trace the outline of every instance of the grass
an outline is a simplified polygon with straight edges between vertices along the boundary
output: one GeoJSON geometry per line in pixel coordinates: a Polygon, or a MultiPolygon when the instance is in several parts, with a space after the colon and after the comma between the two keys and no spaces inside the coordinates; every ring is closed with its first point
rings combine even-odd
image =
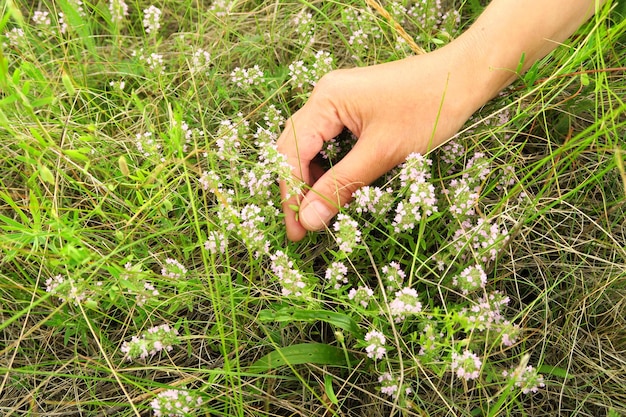
{"type": "MultiPolygon", "coordinates": [[[[430,155],[433,165],[426,168],[438,200],[439,211],[417,221],[415,228],[394,232],[392,217],[359,212],[354,204],[345,210],[359,225],[361,240],[350,253],[339,250],[338,240],[351,238],[335,230],[310,235],[300,244],[287,243],[279,212],[278,163],[259,165],[259,155],[271,148],[258,145],[279,133],[275,108],[286,117],[302,105],[313,86],[291,82],[289,65],[298,61],[311,68],[317,50],[331,53],[334,68],[397,60],[412,53],[410,45],[396,44],[397,32],[387,18],[357,1],[297,3],[166,1],[154,4],[163,11],[160,29],[146,33],[141,19],[150,2],[129,2],[129,14],[116,24],[106,2],[85,2],[80,10],[71,0],[32,2],[12,0],[0,5],[0,34],[21,27],[24,36],[0,48],[0,342],[0,410],[3,415],[151,415],[156,400],[175,388],[203,401],[192,415],[237,416],[539,415],[626,416],[626,169],[626,80],[626,25],[623,5],[610,1],[562,47],[540,62],[474,116],[455,140],[462,152],[445,147],[430,155]],[[477,305],[477,296],[497,290],[511,299],[501,312],[506,323],[520,327],[514,344],[503,343],[503,326],[482,330],[469,323],[464,309],[477,305]],[[396,261],[419,296],[423,311],[396,323],[387,306],[396,290],[386,290],[384,267],[396,261]],[[172,349],[130,360],[124,349],[132,340],[165,323],[179,334],[171,336],[172,349]],[[475,215],[453,217],[447,208],[455,201],[441,191],[466,174],[480,189],[475,215]],[[482,249],[471,249],[471,232],[460,233],[462,220],[491,222],[509,237],[482,249]],[[543,375],[545,386],[526,395],[501,373],[528,363],[543,375]],[[487,288],[465,294],[452,281],[467,267],[478,263],[488,276],[487,288]],[[469,348],[483,359],[479,378],[468,380],[456,376],[452,358],[469,348]],[[285,296],[277,252],[283,251],[305,284],[301,296],[285,296]],[[364,336],[374,329],[385,334],[387,354],[381,361],[366,357],[364,336]],[[324,273],[333,262],[343,262],[348,272],[345,285],[328,285],[324,273]],[[250,85],[238,85],[230,73],[258,65],[264,74],[250,85]],[[409,392],[393,397],[382,392],[379,378],[387,372],[409,392]],[[348,297],[350,288],[369,286],[375,292],[366,308],[348,297]],[[36,10],[50,10],[51,25],[34,26],[32,18],[36,10]],[[250,172],[271,174],[270,182],[249,188],[250,172]],[[225,245],[224,252],[204,248],[213,237],[225,245]],[[68,25],[67,33],[59,33],[58,11],[68,25]],[[311,12],[311,20],[292,21],[300,12],[311,12]],[[429,342],[430,330],[435,341],[426,355],[419,353],[429,342]],[[58,275],[63,284],[46,292],[58,275]],[[369,37],[356,38],[361,28],[369,37]]],[[[450,40],[481,11],[481,3],[473,1],[448,4],[460,11],[461,24],[438,27],[390,3],[382,5],[422,49],[431,50],[450,40]]],[[[376,185],[392,187],[392,208],[408,193],[395,170],[376,185]]]]}

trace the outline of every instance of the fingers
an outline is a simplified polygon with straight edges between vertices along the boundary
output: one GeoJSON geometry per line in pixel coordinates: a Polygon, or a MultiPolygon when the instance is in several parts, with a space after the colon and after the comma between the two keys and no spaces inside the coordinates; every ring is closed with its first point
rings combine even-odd
{"type": "MultiPolygon", "coordinates": [[[[295,178],[307,184],[311,184],[310,166],[311,161],[321,149],[323,144],[323,139],[318,136],[311,136],[311,133],[306,133],[298,134],[293,127],[295,119],[298,119],[298,112],[287,123],[285,128],[278,142],[278,150],[287,157],[287,161],[292,168],[291,175],[295,178]]],[[[281,192],[283,213],[285,214],[285,224],[288,238],[293,241],[299,241],[305,236],[306,231],[300,224],[297,218],[297,212],[294,208],[300,207],[301,196],[298,191],[293,189],[292,184],[283,180],[279,183],[281,192]]]]}
{"type": "MultiPolygon", "coordinates": [[[[314,231],[320,230],[328,226],[333,217],[339,212],[340,208],[346,205],[352,198],[354,191],[363,186],[371,183],[393,167],[395,163],[395,158],[391,158],[388,149],[384,149],[380,141],[371,140],[364,136],[357,143],[351,151],[337,164],[323,175],[304,196],[300,205],[299,216],[300,227],[307,230],[314,231]]],[[[304,230],[299,233],[306,233],[304,230]]]]}
{"type": "MultiPolygon", "coordinates": [[[[318,84],[307,103],[290,118],[277,142],[278,150],[287,157],[287,161],[292,168],[292,176],[310,186],[320,174],[312,171],[311,161],[316,157],[322,148],[324,142],[336,136],[343,130],[344,124],[335,109],[334,101],[338,98],[329,94],[333,89],[329,87],[333,82],[327,74],[318,84]]],[[[298,220],[298,212],[293,209],[300,206],[302,196],[291,192],[288,182],[280,181],[283,211],[285,215],[285,222],[288,238],[293,241],[301,240],[306,235],[306,230],[298,220]]]]}

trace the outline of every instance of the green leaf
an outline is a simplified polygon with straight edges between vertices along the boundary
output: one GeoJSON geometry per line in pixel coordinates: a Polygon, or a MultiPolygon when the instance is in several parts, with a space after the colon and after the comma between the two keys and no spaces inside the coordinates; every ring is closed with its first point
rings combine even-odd
{"type": "Polygon", "coordinates": [[[588,86],[590,83],[589,75],[586,73],[582,73],[580,76],[580,80],[582,85],[584,86],[588,86]]]}
{"type": "Polygon", "coordinates": [[[292,365],[310,364],[334,366],[338,366],[347,365],[345,353],[341,348],[319,343],[304,343],[295,345],[279,348],[253,363],[248,370],[253,373],[261,373],[284,366],[292,365]]]}
{"type": "Polygon", "coordinates": [[[326,374],[324,377],[324,381],[325,393],[329,400],[332,404],[336,405],[338,404],[338,400],[334,392],[333,386],[332,384],[333,380],[332,375],[326,374]]]}
{"type": "Polygon", "coordinates": [[[84,149],[65,149],[64,148],[63,153],[71,159],[75,161],[82,162],[87,162],[91,159],[87,156],[84,149]]]}
{"type": "Polygon", "coordinates": [[[46,96],[48,97],[44,97],[36,99],[31,102],[30,103],[31,107],[35,108],[38,107],[48,106],[57,100],[56,99],[56,98],[52,96],[46,96]]]}
{"type": "Polygon", "coordinates": [[[537,368],[538,372],[542,374],[551,375],[559,378],[566,379],[571,379],[574,375],[570,375],[566,369],[554,366],[542,365],[537,368]]]}
{"type": "Polygon", "coordinates": [[[262,322],[286,322],[299,321],[312,322],[323,321],[333,325],[350,333],[357,338],[363,338],[362,331],[357,323],[350,317],[344,314],[336,312],[320,310],[285,310],[276,311],[270,310],[263,310],[259,312],[258,319],[262,322]]]}
{"type": "Polygon", "coordinates": [[[62,71],[62,82],[67,92],[70,96],[75,96],[76,92],[76,90],[73,84],[73,82],[70,76],[63,70],[62,71]]]}
{"type": "Polygon", "coordinates": [[[52,185],[56,184],[55,183],[55,179],[54,175],[50,169],[44,165],[40,165],[39,168],[39,175],[42,180],[52,185]]]}

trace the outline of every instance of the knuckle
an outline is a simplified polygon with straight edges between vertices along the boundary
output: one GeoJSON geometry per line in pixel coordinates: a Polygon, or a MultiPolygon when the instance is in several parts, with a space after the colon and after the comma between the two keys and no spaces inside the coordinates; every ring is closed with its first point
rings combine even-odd
{"type": "Polygon", "coordinates": [[[313,93],[319,94],[322,92],[327,92],[331,93],[343,84],[342,80],[345,78],[345,73],[349,70],[342,69],[338,69],[327,73],[320,78],[317,82],[313,90],[313,93]]]}

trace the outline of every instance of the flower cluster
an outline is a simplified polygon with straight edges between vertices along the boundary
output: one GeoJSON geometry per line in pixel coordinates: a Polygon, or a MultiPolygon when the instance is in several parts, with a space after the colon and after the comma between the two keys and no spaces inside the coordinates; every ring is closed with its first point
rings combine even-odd
{"type": "Polygon", "coordinates": [[[282,287],[282,296],[304,297],[311,291],[304,279],[304,277],[300,271],[294,268],[293,262],[287,254],[286,254],[280,250],[270,256],[272,273],[274,273],[282,287]]]}
{"type": "Polygon", "coordinates": [[[508,241],[508,234],[505,230],[501,230],[497,224],[493,224],[482,218],[478,218],[475,224],[469,220],[462,221],[460,228],[456,230],[453,236],[453,242],[452,247],[455,253],[460,254],[461,259],[466,259],[468,256],[467,252],[471,251],[475,259],[479,260],[485,264],[496,259],[499,252],[508,241]]]}
{"type": "Polygon", "coordinates": [[[471,187],[470,183],[465,178],[451,180],[449,188],[443,190],[444,195],[447,195],[450,201],[449,211],[456,220],[461,223],[475,214],[475,209],[479,196],[479,187],[471,187]]]}
{"type": "MultiPolygon", "coordinates": [[[[266,129],[270,134],[275,135],[274,131],[275,132],[279,131],[284,123],[285,119],[283,115],[282,116],[282,111],[272,104],[266,107],[263,117],[263,120],[266,126],[266,129]]],[[[272,140],[275,141],[275,138],[272,140]]]]}
{"type": "Polygon", "coordinates": [[[143,25],[145,29],[146,33],[150,34],[151,33],[156,33],[161,26],[160,22],[161,14],[162,16],[162,11],[154,5],[150,5],[149,7],[143,10],[144,15],[143,20],[143,25]]]}
{"type": "Polygon", "coordinates": [[[326,280],[329,286],[334,289],[338,290],[344,285],[348,283],[347,275],[348,269],[344,263],[340,262],[334,262],[326,269],[325,276],[326,280]]]}
{"type": "Polygon", "coordinates": [[[442,30],[446,30],[450,31],[456,29],[460,23],[460,14],[457,9],[447,10],[444,6],[442,0],[422,0],[414,2],[416,3],[407,10],[407,15],[414,19],[423,31],[429,30],[435,32],[442,30]]]}
{"type": "Polygon", "coordinates": [[[229,15],[233,12],[234,6],[236,5],[236,1],[232,0],[216,0],[212,2],[212,3],[208,10],[213,13],[218,17],[225,17],[229,15]]]}
{"type": "Polygon", "coordinates": [[[45,283],[46,287],[46,292],[56,295],[62,302],[67,302],[76,305],[90,300],[87,293],[85,284],[82,280],[76,281],[72,278],[63,276],[59,274],[53,277],[48,278],[45,283]]]}
{"type": "Polygon", "coordinates": [[[381,393],[388,395],[394,398],[396,398],[398,394],[399,388],[399,384],[396,378],[393,377],[390,372],[386,372],[378,377],[378,381],[381,385],[381,393]]]}
{"type": "Polygon", "coordinates": [[[124,266],[124,274],[121,276],[123,280],[133,282],[134,286],[129,289],[129,294],[135,294],[136,302],[138,306],[142,306],[155,297],[159,296],[159,292],[151,282],[147,281],[138,280],[137,277],[141,277],[143,274],[140,264],[133,265],[131,262],[127,262],[124,266]]]}
{"type": "Polygon", "coordinates": [[[356,304],[360,305],[364,308],[368,307],[370,301],[374,295],[374,291],[371,288],[363,286],[359,286],[358,288],[351,288],[348,294],[348,299],[356,304]]]}
{"type": "Polygon", "coordinates": [[[223,193],[224,191],[222,187],[221,179],[215,171],[211,170],[212,171],[204,171],[198,180],[202,188],[203,189],[212,193],[223,193]]]}
{"type": "Polygon", "coordinates": [[[234,120],[228,120],[228,119],[221,121],[217,133],[216,145],[217,147],[217,155],[220,159],[229,161],[237,158],[241,144],[240,140],[246,138],[249,124],[247,120],[241,118],[234,120]]]}
{"type": "Polygon", "coordinates": [[[401,166],[399,175],[400,183],[403,188],[410,187],[412,184],[424,182],[431,178],[430,170],[432,165],[432,160],[429,159],[418,153],[411,153],[406,157],[405,161],[401,166]]]}
{"type": "Polygon", "coordinates": [[[240,185],[248,189],[249,195],[253,197],[257,196],[262,197],[268,201],[271,201],[271,197],[272,193],[271,186],[275,181],[273,173],[270,166],[264,163],[256,163],[252,168],[241,171],[240,185]]]}
{"type": "Polygon", "coordinates": [[[124,0],[109,0],[109,10],[111,14],[111,19],[114,24],[121,24],[125,16],[128,16],[129,12],[129,8],[124,0]]]}
{"type": "Polygon", "coordinates": [[[361,239],[361,231],[359,230],[359,226],[357,222],[349,216],[343,213],[339,213],[333,226],[335,233],[335,238],[339,247],[339,250],[347,254],[352,252],[361,239]]]}
{"type": "MultiPolygon", "coordinates": [[[[81,0],[68,0],[68,4],[73,7],[76,12],[82,17],[86,17],[86,12],[84,11],[83,4],[81,0]]],[[[63,12],[58,12],[58,24],[60,28],[60,33],[64,34],[68,32],[69,26],[65,20],[65,16],[63,12]]]]}
{"type": "Polygon", "coordinates": [[[324,142],[323,147],[320,152],[323,159],[331,160],[332,161],[336,159],[341,151],[341,147],[338,140],[338,137],[334,137],[329,140],[324,142]]]}
{"type": "Polygon", "coordinates": [[[467,162],[464,169],[463,174],[463,178],[464,178],[475,183],[479,183],[486,180],[492,171],[491,165],[489,161],[484,154],[480,152],[476,152],[467,162]]]}
{"type": "Polygon", "coordinates": [[[5,33],[5,36],[9,45],[18,48],[24,44],[25,40],[25,34],[23,29],[16,27],[5,33]]]}
{"type": "Polygon", "coordinates": [[[342,19],[345,24],[348,33],[347,37],[350,50],[353,59],[358,60],[363,59],[367,54],[369,48],[370,38],[380,39],[380,29],[376,27],[374,15],[370,9],[362,10],[355,8],[345,8],[342,12],[342,19]]]}
{"type": "Polygon", "coordinates": [[[332,57],[329,52],[322,51],[320,50],[313,56],[311,64],[307,66],[303,60],[294,62],[289,65],[290,82],[296,87],[302,89],[305,85],[315,86],[318,80],[325,74],[331,71],[334,65],[332,57]]]}
{"type": "Polygon", "coordinates": [[[435,322],[428,322],[424,327],[420,335],[419,341],[420,345],[420,351],[417,353],[421,356],[423,356],[437,352],[438,348],[437,340],[443,339],[445,333],[438,331],[435,322]]]}
{"type": "Polygon", "coordinates": [[[392,292],[400,289],[406,277],[406,273],[403,271],[398,263],[393,260],[390,264],[383,266],[381,270],[383,275],[382,279],[386,287],[387,291],[392,292]]]}
{"type": "Polygon", "coordinates": [[[445,163],[452,164],[456,163],[460,159],[464,156],[466,152],[464,147],[461,143],[454,140],[449,141],[441,147],[440,157],[445,163]]]}
{"type": "Polygon", "coordinates": [[[58,15],[58,20],[59,30],[61,34],[66,34],[68,31],[69,27],[67,23],[65,21],[65,16],[63,12],[59,12],[58,15]]]}
{"type": "Polygon", "coordinates": [[[210,53],[205,50],[201,48],[197,48],[193,53],[191,57],[190,66],[190,71],[195,74],[199,74],[207,71],[211,63],[211,57],[210,53]]]}
{"type": "Polygon", "coordinates": [[[384,189],[376,186],[364,186],[354,192],[353,195],[354,200],[352,204],[357,213],[370,213],[375,216],[379,216],[387,214],[392,208],[394,200],[394,194],[391,188],[384,189]]]}
{"type": "Polygon", "coordinates": [[[149,282],[143,282],[143,291],[136,294],[136,302],[138,306],[143,306],[148,300],[158,296],[160,294],[153,284],[149,282]]]}
{"type": "Polygon", "coordinates": [[[183,417],[191,415],[195,410],[203,404],[203,399],[195,393],[182,389],[169,389],[159,393],[150,403],[150,404],[156,417],[183,417]]]}
{"type": "Polygon", "coordinates": [[[544,379],[542,375],[538,373],[534,367],[530,366],[523,367],[522,365],[509,371],[503,371],[503,376],[512,380],[515,386],[521,389],[522,393],[526,394],[538,392],[539,388],[545,387],[544,379]]]}
{"type": "Polygon", "coordinates": [[[481,265],[476,265],[474,266],[469,266],[453,278],[452,284],[459,289],[465,295],[481,288],[484,288],[487,282],[487,277],[481,265]]]}
{"type": "Polygon", "coordinates": [[[394,48],[395,50],[404,54],[405,55],[410,55],[412,51],[411,47],[405,38],[401,36],[396,36],[396,40],[394,48]]]}
{"type": "MultiPolygon", "coordinates": [[[[378,381],[381,385],[380,389],[381,393],[390,396],[395,399],[401,392],[401,387],[400,383],[396,377],[392,376],[392,373],[386,372],[379,376],[378,381]]],[[[412,393],[412,389],[409,387],[404,387],[404,395],[408,395],[412,393]]]]}
{"type": "Polygon", "coordinates": [[[245,89],[249,88],[253,86],[258,86],[262,83],[264,75],[263,71],[259,67],[258,65],[254,65],[253,67],[249,68],[243,68],[237,67],[230,73],[231,80],[238,88],[245,89]]]}
{"type": "Polygon", "coordinates": [[[163,55],[158,53],[153,52],[147,55],[143,54],[145,53],[142,47],[139,51],[133,51],[131,55],[134,57],[136,56],[142,63],[146,64],[150,72],[157,74],[163,74],[165,70],[165,67],[163,55]]]}
{"type": "Polygon", "coordinates": [[[261,208],[254,204],[247,204],[238,212],[239,224],[238,233],[247,247],[257,255],[264,254],[269,251],[269,242],[265,234],[265,216],[263,216],[261,208]]]}
{"type": "Polygon", "coordinates": [[[418,294],[416,290],[409,287],[405,287],[395,293],[395,297],[389,304],[389,312],[396,322],[401,322],[411,315],[417,314],[422,311],[422,305],[418,298],[418,294]]]}
{"type": "Polygon", "coordinates": [[[220,231],[210,231],[207,236],[207,239],[204,244],[204,248],[209,252],[214,255],[220,254],[224,254],[228,245],[228,238],[226,234],[220,231]]]}
{"type": "Polygon", "coordinates": [[[171,121],[172,130],[173,135],[179,135],[184,141],[183,148],[183,152],[189,152],[190,146],[192,146],[192,142],[195,131],[198,136],[204,136],[204,131],[199,129],[194,129],[190,128],[187,122],[183,120],[179,121],[175,119],[171,121]]]}
{"type": "Polygon", "coordinates": [[[392,1],[388,3],[388,11],[390,15],[397,23],[404,24],[406,19],[408,10],[403,4],[397,1],[392,1]]]}
{"type": "Polygon", "coordinates": [[[481,297],[469,307],[464,309],[459,312],[459,317],[463,319],[465,323],[465,329],[469,332],[490,330],[490,334],[498,336],[501,343],[506,346],[512,346],[517,340],[521,331],[519,326],[506,319],[501,311],[509,303],[509,298],[501,293],[496,291],[487,294],[481,297]]]}
{"type": "Polygon", "coordinates": [[[505,320],[500,323],[499,327],[500,333],[500,340],[503,345],[509,347],[515,344],[521,332],[520,325],[515,324],[508,320],[505,320]]]}
{"type": "Polygon", "coordinates": [[[165,265],[162,267],[161,274],[166,277],[173,279],[180,279],[184,278],[188,271],[184,265],[175,259],[171,258],[167,258],[165,261],[165,265]]]}
{"type": "Polygon", "coordinates": [[[516,175],[515,167],[511,165],[506,165],[501,167],[502,174],[500,177],[499,183],[496,188],[500,190],[515,185],[518,181],[516,175]]]}
{"type": "Polygon", "coordinates": [[[155,355],[161,351],[172,351],[174,345],[180,344],[179,333],[177,329],[170,327],[167,323],[162,325],[153,327],[149,329],[139,337],[133,336],[130,342],[124,342],[120,350],[124,353],[126,358],[130,361],[137,358],[144,359],[155,355]]]}
{"type": "Polygon", "coordinates": [[[312,45],[315,40],[315,20],[313,17],[312,13],[305,8],[304,8],[294,16],[292,20],[293,26],[298,34],[300,42],[303,46],[312,45]]]}
{"type": "Polygon", "coordinates": [[[478,301],[471,306],[460,311],[459,315],[467,320],[467,328],[481,331],[488,329],[492,329],[496,326],[506,321],[502,311],[503,307],[507,305],[510,300],[508,296],[496,291],[488,294],[479,298],[478,301]]]}
{"type": "Polygon", "coordinates": [[[114,81],[113,80],[109,82],[109,86],[114,89],[116,90],[123,91],[126,85],[125,81],[124,80],[114,81]]]}
{"type": "Polygon", "coordinates": [[[153,138],[153,133],[149,131],[141,133],[137,133],[135,137],[135,144],[137,148],[141,155],[145,158],[149,158],[155,156],[160,156],[162,147],[162,145],[153,138]]]}
{"type": "Polygon", "coordinates": [[[438,211],[434,185],[429,182],[430,176],[430,168],[432,161],[416,153],[412,153],[407,158],[400,171],[399,177],[405,196],[398,204],[395,211],[395,216],[392,224],[396,233],[413,229],[422,218],[422,216],[427,217],[438,211]]]}
{"type": "Polygon", "coordinates": [[[482,364],[481,359],[475,354],[469,350],[465,350],[462,355],[455,352],[452,353],[452,358],[451,367],[452,371],[456,373],[457,377],[468,381],[479,377],[482,364]]]}
{"type": "Polygon", "coordinates": [[[46,31],[50,28],[51,22],[50,15],[48,11],[36,10],[33,14],[32,18],[33,24],[37,27],[38,31],[38,36],[43,37],[44,35],[44,31],[46,31]]]}
{"type": "MultiPolygon", "coordinates": [[[[275,140],[277,135],[264,128],[260,127],[254,135],[256,139],[255,143],[259,148],[259,161],[255,169],[259,172],[258,176],[268,179],[266,173],[270,175],[273,180],[269,182],[274,182],[274,176],[285,182],[286,189],[286,194],[285,198],[289,198],[292,195],[296,195],[300,194],[301,189],[304,184],[291,174],[293,167],[287,161],[286,156],[278,151],[275,140]]],[[[250,184],[244,184],[252,187],[252,189],[258,189],[260,194],[264,194],[266,197],[270,195],[269,183],[255,185],[259,181],[255,181],[250,184]],[[265,185],[266,189],[262,191],[261,188],[265,185]]]]}
{"type": "Polygon", "coordinates": [[[348,43],[350,47],[353,54],[352,57],[355,59],[359,59],[365,56],[368,49],[369,41],[369,33],[360,28],[352,32],[348,39],[348,43]]]}
{"type": "Polygon", "coordinates": [[[75,10],[81,17],[86,17],[87,15],[83,7],[83,3],[82,0],[69,0],[68,2],[75,10]]]}
{"type": "Polygon", "coordinates": [[[386,339],[383,333],[374,330],[367,333],[364,338],[365,342],[368,344],[365,350],[369,358],[380,360],[384,357],[387,351],[386,346],[385,348],[386,339]]]}
{"type": "Polygon", "coordinates": [[[48,11],[36,10],[33,14],[32,19],[33,23],[37,26],[49,26],[51,25],[51,21],[50,16],[48,11]]]}

